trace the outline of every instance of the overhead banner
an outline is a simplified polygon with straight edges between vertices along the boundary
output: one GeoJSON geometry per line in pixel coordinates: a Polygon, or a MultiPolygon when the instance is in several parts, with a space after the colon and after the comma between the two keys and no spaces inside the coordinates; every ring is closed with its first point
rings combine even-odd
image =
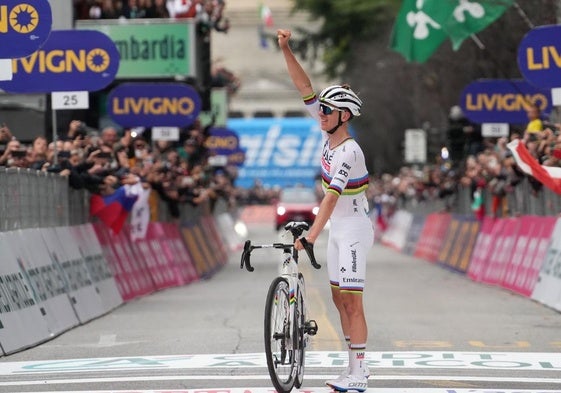
{"type": "Polygon", "coordinates": [[[47,40],[51,31],[52,23],[52,14],[50,5],[48,0],[35,0],[27,2],[20,0],[0,0],[0,41],[3,43],[0,46],[0,59],[15,59],[27,56],[37,51],[47,40]]]}
{"type": "Polygon", "coordinates": [[[266,187],[283,186],[298,184],[313,186],[315,179],[320,173],[320,163],[322,143],[322,133],[317,121],[311,118],[254,118],[250,119],[229,119],[227,127],[235,131],[239,136],[241,149],[246,151],[244,164],[240,167],[236,181],[236,187],[250,188],[257,179],[266,187]]]}
{"type": "Polygon", "coordinates": [[[179,75],[183,77],[189,76],[198,78],[197,69],[195,22],[183,20],[175,21],[152,19],[149,24],[144,20],[113,20],[77,21],[77,28],[96,30],[103,32],[114,42],[120,54],[121,64],[116,79],[149,78],[167,78],[179,75]]]}
{"type": "Polygon", "coordinates": [[[185,127],[191,125],[197,118],[202,106],[199,93],[189,85],[177,83],[126,83],[118,86],[110,92],[107,101],[107,111],[114,121],[124,127],[185,127]]]}
{"type": "Polygon", "coordinates": [[[530,105],[534,104],[538,106],[543,114],[551,113],[552,107],[551,91],[537,88],[522,80],[478,80],[471,83],[465,87],[461,95],[460,104],[467,118],[473,122],[478,123],[499,123],[524,124],[528,122],[527,110],[530,105]]]}
{"type": "Polygon", "coordinates": [[[0,88],[11,93],[44,93],[68,91],[95,91],[103,89],[113,81],[119,68],[119,54],[113,42],[105,35],[97,31],[60,30],[51,32],[49,38],[42,48],[25,58],[12,60],[13,79],[9,81],[0,81],[0,88]]]}
{"type": "Polygon", "coordinates": [[[245,151],[240,146],[240,142],[238,134],[234,130],[221,127],[214,127],[209,130],[209,135],[205,143],[206,147],[216,156],[223,156],[227,158],[227,163],[230,165],[234,165],[239,166],[243,164],[245,159],[245,151]]]}
{"type": "Polygon", "coordinates": [[[519,69],[524,79],[533,85],[540,88],[550,88],[561,87],[561,43],[558,38],[561,34],[561,26],[556,25],[537,27],[529,31],[520,42],[518,49],[518,54],[517,58],[519,69]]]}

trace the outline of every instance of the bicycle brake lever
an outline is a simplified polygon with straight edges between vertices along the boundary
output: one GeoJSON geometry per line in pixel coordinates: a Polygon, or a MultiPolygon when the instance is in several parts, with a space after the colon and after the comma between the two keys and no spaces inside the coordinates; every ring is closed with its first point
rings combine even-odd
{"type": "Polygon", "coordinates": [[[251,244],[251,240],[246,240],[242,254],[240,268],[243,269],[244,265],[249,272],[253,272],[254,270],[250,263],[251,244]]]}
{"type": "Polygon", "coordinates": [[[312,265],[315,269],[320,269],[321,265],[317,263],[314,253],[313,248],[313,243],[308,242],[306,238],[302,237],[299,239],[303,246],[309,258],[312,265]]]}

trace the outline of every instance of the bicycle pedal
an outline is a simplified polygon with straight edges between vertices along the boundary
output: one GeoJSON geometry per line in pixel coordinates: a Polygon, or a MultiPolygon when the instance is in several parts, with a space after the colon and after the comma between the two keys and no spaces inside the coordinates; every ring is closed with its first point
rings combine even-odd
{"type": "Polygon", "coordinates": [[[318,328],[317,324],[315,320],[307,320],[305,324],[305,333],[306,333],[311,336],[313,336],[317,334],[318,328]]]}

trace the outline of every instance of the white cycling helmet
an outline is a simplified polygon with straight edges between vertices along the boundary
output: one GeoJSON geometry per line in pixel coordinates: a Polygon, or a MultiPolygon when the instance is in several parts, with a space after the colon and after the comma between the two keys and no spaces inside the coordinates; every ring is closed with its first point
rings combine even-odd
{"type": "Polygon", "coordinates": [[[360,116],[360,113],[362,102],[358,96],[352,91],[348,85],[334,85],[326,88],[319,94],[319,101],[337,108],[349,110],[353,116],[360,116]]]}

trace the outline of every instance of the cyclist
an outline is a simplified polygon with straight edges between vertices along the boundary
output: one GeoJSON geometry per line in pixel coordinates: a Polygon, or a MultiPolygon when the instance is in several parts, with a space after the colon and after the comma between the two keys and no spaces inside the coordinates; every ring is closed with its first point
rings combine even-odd
{"type": "MultiPolygon", "coordinates": [[[[325,136],[321,161],[321,171],[324,196],[315,220],[306,237],[309,242],[314,243],[329,219],[331,223],[327,252],[327,263],[333,301],[339,313],[341,326],[349,352],[349,367],[339,378],[325,382],[329,386],[338,391],[354,390],[361,392],[366,391],[369,372],[364,360],[367,340],[367,326],[363,307],[362,296],[365,280],[367,254],[373,243],[374,234],[371,222],[367,215],[368,205],[365,192],[369,182],[369,176],[361,148],[349,133],[348,122],[354,117],[360,115],[362,102],[348,85],[336,85],[325,88],[318,97],[314,91],[308,76],[295,57],[289,45],[291,31],[278,29],[277,34],[278,42],[285,59],[289,75],[303,99],[309,113],[318,120],[325,136]]],[[[294,246],[299,250],[304,248],[298,239],[294,246]]]]}

